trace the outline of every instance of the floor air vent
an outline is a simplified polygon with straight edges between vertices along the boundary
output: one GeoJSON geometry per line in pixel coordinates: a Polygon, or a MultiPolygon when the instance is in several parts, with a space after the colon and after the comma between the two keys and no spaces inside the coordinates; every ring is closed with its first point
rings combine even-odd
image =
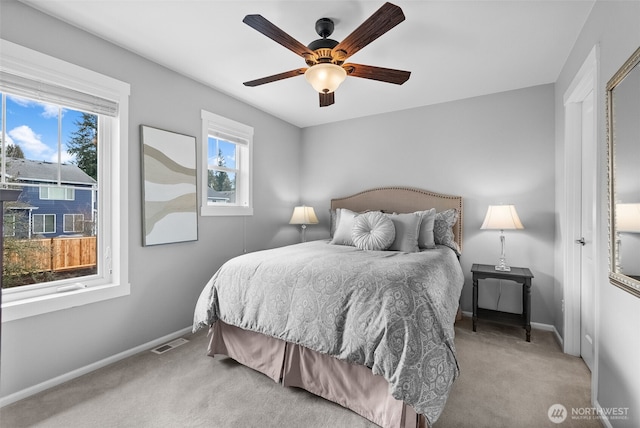
{"type": "Polygon", "coordinates": [[[177,339],[172,341],[168,343],[162,345],[158,347],[151,350],[151,352],[158,354],[162,354],[167,352],[170,350],[175,348],[188,342],[189,341],[183,338],[179,338],[177,339]]]}

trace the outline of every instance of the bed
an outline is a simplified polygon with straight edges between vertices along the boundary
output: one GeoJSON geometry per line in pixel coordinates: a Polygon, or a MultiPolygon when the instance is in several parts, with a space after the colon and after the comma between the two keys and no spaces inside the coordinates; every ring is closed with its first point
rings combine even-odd
{"type": "Polygon", "coordinates": [[[312,241],[243,255],[227,261],[205,285],[196,305],[193,329],[209,328],[208,355],[227,355],[242,364],[263,373],[284,386],[298,387],[348,408],[382,427],[413,428],[432,426],[442,412],[451,387],[459,372],[454,345],[454,324],[464,278],[459,261],[462,248],[462,198],[413,188],[389,187],[369,190],[347,197],[331,200],[331,236],[329,240],[312,241]]]}

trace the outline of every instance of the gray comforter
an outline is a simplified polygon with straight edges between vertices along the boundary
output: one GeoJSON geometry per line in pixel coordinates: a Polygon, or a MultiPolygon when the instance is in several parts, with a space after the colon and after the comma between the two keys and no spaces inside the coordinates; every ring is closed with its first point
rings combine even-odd
{"type": "Polygon", "coordinates": [[[399,400],[403,400],[433,423],[441,413],[453,382],[459,372],[455,354],[453,326],[464,278],[459,262],[451,249],[443,247],[418,253],[407,253],[387,251],[364,251],[348,246],[331,245],[326,241],[315,241],[241,255],[225,263],[205,286],[197,303],[194,318],[194,331],[214,324],[217,320],[304,346],[340,359],[370,367],[374,373],[382,376],[389,382],[392,395],[399,400]]]}

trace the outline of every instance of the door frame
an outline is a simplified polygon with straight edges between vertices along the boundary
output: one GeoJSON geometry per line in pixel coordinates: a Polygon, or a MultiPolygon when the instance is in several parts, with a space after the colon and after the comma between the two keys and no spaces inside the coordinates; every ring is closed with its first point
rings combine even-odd
{"type": "MultiPolygon", "coordinates": [[[[576,356],[580,356],[581,323],[580,306],[581,287],[580,280],[580,266],[581,248],[574,241],[581,237],[581,167],[582,157],[576,155],[576,151],[582,147],[582,102],[593,91],[593,112],[594,134],[592,149],[596,151],[596,165],[594,202],[599,208],[602,198],[599,184],[601,157],[598,148],[598,116],[600,101],[598,90],[598,76],[599,48],[597,44],[592,49],[564,95],[565,131],[564,158],[565,176],[564,191],[565,197],[564,214],[564,235],[562,239],[564,268],[563,273],[563,297],[564,327],[563,342],[564,352],[576,356]]],[[[594,357],[592,381],[597,381],[598,359],[598,339],[599,321],[597,316],[599,304],[597,294],[600,265],[600,232],[599,209],[595,209],[593,232],[593,243],[596,260],[594,265],[596,285],[594,292],[594,357]]],[[[597,389],[592,387],[592,395],[597,389]]]]}

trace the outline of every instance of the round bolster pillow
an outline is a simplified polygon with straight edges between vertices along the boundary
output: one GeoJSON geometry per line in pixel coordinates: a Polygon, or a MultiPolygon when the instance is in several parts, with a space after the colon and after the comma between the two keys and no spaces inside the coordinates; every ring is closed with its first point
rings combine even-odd
{"type": "Polygon", "coordinates": [[[357,248],[365,250],[384,250],[390,247],[395,238],[395,228],[392,220],[387,216],[381,212],[368,212],[360,215],[355,218],[352,228],[351,236],[354,244],[357,248]]]}

